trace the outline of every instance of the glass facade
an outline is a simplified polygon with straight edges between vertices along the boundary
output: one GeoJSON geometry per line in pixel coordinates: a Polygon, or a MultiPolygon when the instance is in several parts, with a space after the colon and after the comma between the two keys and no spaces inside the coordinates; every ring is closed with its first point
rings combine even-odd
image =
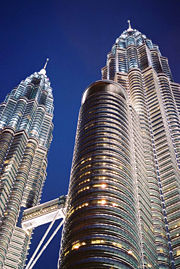
{"type": "Polygon", "coordinates": [[[63,240],[63,254],[61,268],[93,268],[137,268],[140,260],[140,251],[137,212],[136,212],[134,187],[130,158],[130,132],[127,120],[128,114],[128,110],[126,96],[124,89],[116,83],[112,83],[100,81],[90,86],[84,94],[83,98],[83,102],[80,113],[71,176],[71,181],[68,194],[68,203],[67,218],[64,231],[66,235],[63,240]]]}
{"type": "Polygon", "coordinates": [[[67,203],[67,213],[64,226],[59,262],[59,268],[65,269],[76,268],[118,268],[169,269],[180,268],[180,142],[180,85],[173,81],[167,58],[162,56],[157,45],[153,44],[151,40],[138,31],[129,27],[116,41],[107,57],[107,64],[102,69],[102,80],[93,84],[84,92],[79,117],[75,145],[67,203]]]}

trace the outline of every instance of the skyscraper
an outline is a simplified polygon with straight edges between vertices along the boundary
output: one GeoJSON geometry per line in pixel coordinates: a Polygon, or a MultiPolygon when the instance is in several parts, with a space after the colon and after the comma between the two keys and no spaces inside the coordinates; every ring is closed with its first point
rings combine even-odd
{"type": "Polygon", "coordinates": [[[53,114],[53,102],[52,91],[48,77],[46,75],[46,66],[39,72],[37,72],[28,77],[15,88],[11,92],[0,106],[0,196],[0,268],[23,268],[31,235],[31,231],[25,232],[19,225],[22,212],[24,208],[28,208],[38,204],[41,196],[42,189],[46,176],[47,158],[47,154],[52,138],[52,132],[53,126],[52,122],[53,114]]]}
{"type": "Polygon", "coordinates": [[[107,56],[107,64],[102,70],[102,81],[95,82],[84,92],[79,116],[67,202],[67,212],[63,232],[59,263],[60,269],[101,268],[150,268],[157,269],[180,268],[180,130],[180,85],[173,81],[167,58],[162,56],[157,45],[140,32],[132,28],[129,21],[129,28],[120,35],[113,46],[111,51],[107,56]]]}

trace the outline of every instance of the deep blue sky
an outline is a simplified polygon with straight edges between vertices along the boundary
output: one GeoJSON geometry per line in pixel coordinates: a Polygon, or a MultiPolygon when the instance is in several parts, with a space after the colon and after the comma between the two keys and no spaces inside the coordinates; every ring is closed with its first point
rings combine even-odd
{"type": "MultiPolygon", "coordinates": [[[[67,192],[71,163],[78,111],[80,106],[81,95],[86,87],[92,82],[101,78],[101,68],[105,65],[106,55],[110,50],[115,40],[127,27],[127,19],[131,20],[132,28],[138,29],[159,46],[163,56],[168,57],[171,69],[176,82],[180,82],[180,18],[179,14],[180,6],[180,0],[113,0],[109,1],[105,0],[34,0],[27,1],[21,0],[6,0],[1,3],[0,16],[0,98],[2,102],[7,93],[22,80],[32,73],[41,69],[44,64],[46,57],[50,58],[47,70],[53,89],[55,110],[54,111],[54,137],[48,157],[48,174],[42,197],[43,202],[57,197],[67,192]]],[[[34,268],[39,269],[55,269],[57,263],[60,233],[59,233],[34,268]]],[[[44,228],[39,228],[35,233],[32,248],[36,245],[41,233],[44,228]]]]}

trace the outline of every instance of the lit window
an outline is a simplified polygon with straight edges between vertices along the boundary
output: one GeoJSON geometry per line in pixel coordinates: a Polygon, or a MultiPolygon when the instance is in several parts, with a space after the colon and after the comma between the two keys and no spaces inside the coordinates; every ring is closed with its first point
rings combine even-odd
{"type": "Polygon", "coordinates": [[[104,242],[104,240],[100,240],[98,239],[96,240],[91,240],[91,244],[103,244],[104,242]]]}
{"type": "Polygon", "coordinates": [[[100,200],[96,203],[102,204],[100,205],[105,205],[106,204],[106,200],[102,199],[104,200],[100,200]]]}
{"type": "Polygon", "coordinates": [[[76,244],[72,245],[72,250],[75,250],[80,249],[78,248],[87,244],[84,242],[77,242],[79,243],[74,243],[76,244]]]}
{"type": "Polygon", "coordinates": [[[120,248],[122,248],[122,245],[118,243],[114,242],[112,244],[117,247],[120,248]]]}
{"type": "Polygon", "coordinates": [[[107,186],[104,182],[103,184],[94,184],[93,187],[96,187],[99,188],[97,187],[105,189],[107,186]]]}
{"type": "Polygon", "coordinates": [[[68,251],[66,252],[65,252],[64,256],[65,256],[70,252],[68,251]]]}

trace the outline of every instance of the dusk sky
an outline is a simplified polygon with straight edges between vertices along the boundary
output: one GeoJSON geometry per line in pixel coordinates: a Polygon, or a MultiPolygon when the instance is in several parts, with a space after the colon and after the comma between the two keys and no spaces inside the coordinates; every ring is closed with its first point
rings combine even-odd
{"type": "MultiPolygon", "coordinates": [[[[1,2],[0,19],[0,26],[1,30],[0,37],[0,100],[3,101],[6,94],[28,76],[42,68],[47,57],[50,58],[47,68],[47,73],[53,89],[54,101],[54,136],[48,156],[48,162],[47,179],[43,190],[42,203],[67,193],[75,135],[78,113],[80,106],[82,93],[88,85],[97,80],[101,79],[101,69],[106,63],[106,56],[119,35],[128,28],[127,20],[130,19],[132,27],[140,31],[158,45],[163,56],[168,58],[171,69],[175,82],[180,82],[180,0],[112,0],[73,0],[32,0],[28,1],[22,0],[7,0],[1,2]]],[[[61,236],[59,232],[51,243],[34,268],[39,269],[55,269],[57,265],[58,254],[61,236]]],[[[39,227],[34,234],[30,254],[35,248],[45,227],[39,227]]]]}

